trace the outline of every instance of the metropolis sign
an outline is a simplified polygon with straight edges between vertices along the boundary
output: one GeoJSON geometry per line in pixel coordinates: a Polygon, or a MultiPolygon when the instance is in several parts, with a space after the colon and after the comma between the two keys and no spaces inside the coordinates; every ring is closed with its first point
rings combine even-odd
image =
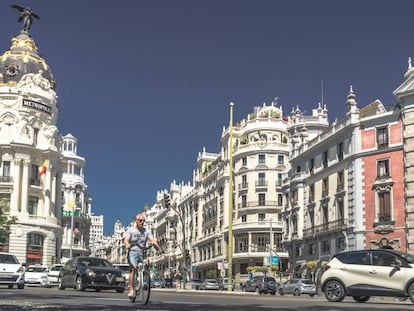
{"type": "Polygon", "coordinates": [[[26,99],[23,99],[23,106],[26,107],[44,112],[50,115],[51,115],[52,111],[52,108],[49,106],[45,104],[38,102],[26,99]]]}

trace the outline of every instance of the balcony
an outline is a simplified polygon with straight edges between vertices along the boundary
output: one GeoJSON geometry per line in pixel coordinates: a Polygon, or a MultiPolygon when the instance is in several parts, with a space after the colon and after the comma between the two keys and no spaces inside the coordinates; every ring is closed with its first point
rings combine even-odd
{"type": "Polygon", "coordinates": [[[240,183],[238,186],[238,189],[241,190],[247,190],[248,188],[248,182],[242,182],[244,183],[240,183]]]}
{"type": "Polygon", "coordinates": [[[0,183],[12,183],[13,181],[13,180],[12,176],[0,176],[0,183]]]}
{"type": "Polygon", "coordinates": [[[347,227],[346,223],[347,223],[346,219],[342,218],[344,219],[340,219],[333,221],[329,222],[319,225],[313,227],[314,229],[314,234],[326,234],[327,232],[340,231],[346,229],[347,227]]]}
{"type": "Polygon", "coordinates": [[[40,186],[40,179],[32,178],[30,178],[29,183],[30,185],[39,186],[40,186]]]}
{"type": "Polygon", "coordinates": [[[270,207],[274,208],[276,207],[280,207],[282,206],[278,206],[276,201],[266,201],[262,202],[256,201],[252,201],[250,202],[243,202],[238,204],[238,207],[239,209],[244,208],[257,208],[270,207]]]}
{"type": "Polygon", "coordinates": [[[255,187],[258,188],[267,188],[268,184],[269,183],[265,180],[260,180],[255,182],[255,187]]]}

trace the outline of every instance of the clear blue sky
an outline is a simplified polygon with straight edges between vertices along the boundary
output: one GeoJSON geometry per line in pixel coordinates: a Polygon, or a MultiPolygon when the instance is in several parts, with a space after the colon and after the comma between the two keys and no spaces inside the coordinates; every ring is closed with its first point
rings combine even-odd
{"type": "Polygon", "coordinates": [[[73,0],[67,1],[43,0],[31,1],[0,2],[0,53],[9,48],[12,36],[18,34],[22,26],[17,22],[18,12],[8,6],[14,3],[29,7],[41,17],[31,27],[31,34],[37,43],[40,53],[51,67],[56,80],[60,110],[58,122],[59,131],[63,134],[71,133],[78,138],[78,153],[87,159],[85,179],[93,199],[93,213],[105,215],[105,233],[112,233],[114,221],[118,218],[126,225],[145,203],[154,204],[157,190],[169,188],[171,180],[190,182],[198,153],[205,145],[208,152],[218,152],[222,128],[229,123],[229,101],[235,101],[234,122],[244,118],[257,106],[278,97],[286,115],[297,105],[309,114],[321,99],[321,80],[324,81],[324,97],[331,120],[344,118],[346,96],[352,83],[360,108],[378,98],[387,106],[395,102],[392,92],[403,80],[408,58],[414,55],[412,18],[414,10],[414,1],[349,0],[343,1],[320,0],[248,1],[220,0],[146,0],[73,0]]]}

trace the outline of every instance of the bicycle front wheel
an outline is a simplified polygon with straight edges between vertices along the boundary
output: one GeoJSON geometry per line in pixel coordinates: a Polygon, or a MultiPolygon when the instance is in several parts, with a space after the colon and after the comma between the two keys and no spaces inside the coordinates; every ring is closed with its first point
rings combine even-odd
{"type": "Polygon", "coordinates": [[[149,271],[145,269],[145,270],[142,271],[143,275],[143,282],[141,290],[142,296],[142,302],[145,306],[148,303],[150,296],[151,282],[150,275],[149,271]]]}

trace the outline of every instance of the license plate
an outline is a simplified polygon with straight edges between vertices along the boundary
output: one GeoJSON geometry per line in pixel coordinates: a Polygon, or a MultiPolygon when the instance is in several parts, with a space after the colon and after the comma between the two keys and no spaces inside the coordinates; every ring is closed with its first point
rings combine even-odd
{"type": "Polygon", "coordinates": [[[7,278],[13,278],[13,274],[3,273],[2,274],[1,272],[0,277],[7,278]]]}
{"type": "Polygon", "coordinates": [[[119,282],[123,282],[124,281],[124,277],[116,277],[116,281],[119,282]]]}

